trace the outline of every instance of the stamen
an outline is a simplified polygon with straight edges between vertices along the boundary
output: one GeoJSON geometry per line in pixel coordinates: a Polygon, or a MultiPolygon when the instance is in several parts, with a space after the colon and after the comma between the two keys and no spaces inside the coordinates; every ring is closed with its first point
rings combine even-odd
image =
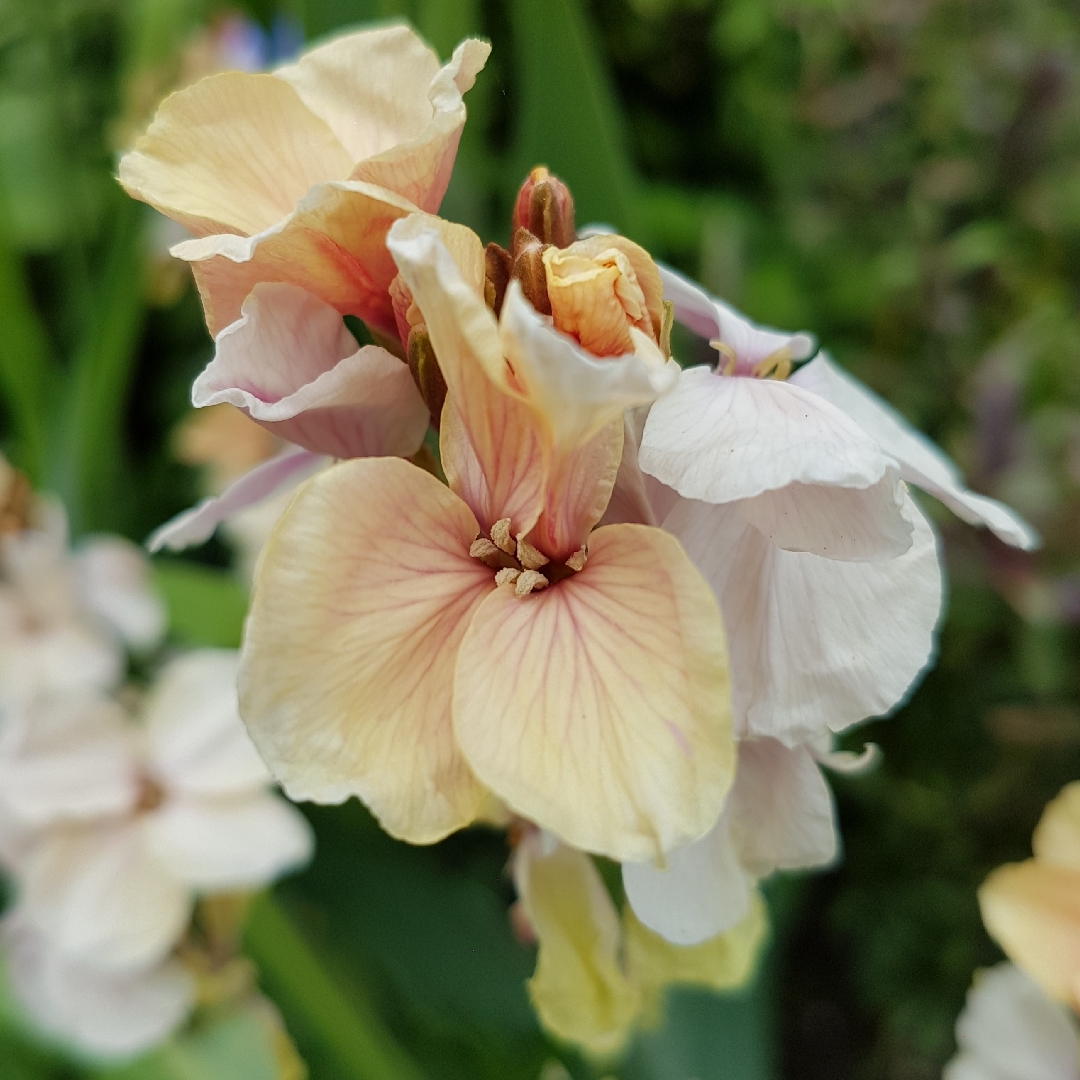
{"type": "Polygon", "coordinates": [[[770,378],[782,381],[787,379],[791,371],[792,362],[790,349],[785,346],[770,354],[755,364],[752,370],[753,376],[759,378],[770,378]]]}
{"type": "Polygon", "coordinates": [[[515,584],[521,576],[522,572],[516,568],[506,567],[498,571],[495,576],[496,587],[505,584],[515,584]]]}
{"type": "Polygon", "coordinates": [[[733,374],[737,365],[737,357],[735,352],[730,346],[718,339],[713,339],[709,341],[709,346],[717,351],[720,357],[719,369],[723,375],[729,376],[733,374]]]}
{"type": "Polygon", "coordinates": [[[586,562],[588,553],[586,546],[583,546],[565,560],[565,565],[572,571],[579,572],[584,566],[586,562]]]}
{"type": "Polygon", "coordinates": [[[538,570],[550,562],[549,558],[525,540],[519,540],[517,546],[517,559],[526,570],[538,570]]]}
{"type": "Polygon", "coordinates": [[[497,521],[491,526],[491,539],[499,549],[511,556],[515,555],[516,546],[510,531],[510,518],[506,517],[497,521]]]}
{"type": "Polygon", "coordinates": [[[483,536],[479,536],[474,540],[470,546],[469,553],[470,557],[476,558],[486,563],[492,558],[498,559],[501,554],[500,549],[489,539],[483,536]]]}
{"type": "Polygon", "coordinates": [[[516,580],[515,587],[515,595],[521,600],[534,591],[538,591],[548,587],[549,581],[545,576],[534,570],[524,570],[516,580]]]}

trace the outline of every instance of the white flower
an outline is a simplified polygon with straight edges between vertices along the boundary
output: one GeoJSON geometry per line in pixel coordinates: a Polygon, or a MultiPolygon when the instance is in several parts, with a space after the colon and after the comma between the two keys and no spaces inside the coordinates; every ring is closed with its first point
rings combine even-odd
{"type": "Polygon", "coordinates": [[[978,974],[956,1026],[958,1053],[944,1069],[943,1080],[1076,1080],[1080,1075],[1080,1032],[1075,1019],[1065,1007],[1045,997],[1027,975],[1011,964],[1003,963],[978,974]]]}
{"type": "Polygon", "coordinates": [[[30,835],[15,863],[19,915],[67,961],[103,971],[138,971],[163,961],[185,930],[196,894],[259,887],[309,858],[311,831],[297,811],[267,789],[270,778],[238,718],[235,684],[237,655],[231,651],[203,650],[183,656],[166,667],[152,691],[141,730],[130,723],[117,703],[91,695],[39,700],[11,719],[0,741],[0,807],[30,835]]]}

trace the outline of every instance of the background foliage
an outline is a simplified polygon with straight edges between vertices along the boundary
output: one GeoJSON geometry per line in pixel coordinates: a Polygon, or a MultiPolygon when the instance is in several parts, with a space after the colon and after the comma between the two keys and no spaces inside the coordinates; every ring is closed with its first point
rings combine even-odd
{"type": "MultiPolygon", "coordinates": [[[[958,458],[975,487],[1009,501],[1043,530],[1045,549],[1027,557],[936,513],[952,583],[937,666],[898,715],[855,733],[883,745],[885,764],[873,777],[837,783],[847,854],[833,873],[772,886],[774,945],[758,983],[737,998],[675,994],[664,1027],[643,1035],[611,1075],[627,1080],[934,1077],[953,1048],[951,1028],[974,968],[996,958],[979,922],[974,890],[991,866],[1024,856],[1042,803],[1080,772],[1080,346],[1080,10],[1064,0],[507,0],[255,0],[241,7],[280,45],[299,26],[309,39],[361,20],[407,15],[444,56],[469,32],[490,36],[496,51],[468,98],[470,117],[444,214],[505,240],[510,199],[528,166],[543,161],[572,185],[581,221],[608,220],[760,321],[815,332],[826,348],[958,458]]],[[[77,533],[108,528],[138,539],[198,496],[198,478],[171,457],[170,436],[210,347],[193,289],[164,266],[160,224],[112,181],[116,153],[179,74],[184,43],[218,8],[208,0],[0,0],[0,431],[5,452],[39,484],[64,496],[77,533]]],[[[356,805],[311,811],[320,846],[314,865],[254,908],[247,946],[316,1080],[585,1077],[602,1075],[540,1034],[522,989],[534,957],[510,932],[503,842],[479,829],[424,850],[392,843],[356,805]]],[[[216,541],[186,561],[156,562],[180,640],[236,643],[245,600],[216,541]]],[[[261,1080],[272,1066],[244,1056],[240,1020],[109,1075],[126,1080],[261,1080]]],[[[9,1009],[0,1009],[0,1064],[7,1079],[87,1076],[84,1068],[32,1041],[9,1009]]],[[[696,344],[683,340],[681,359],[694,362],[696,344]]]]}

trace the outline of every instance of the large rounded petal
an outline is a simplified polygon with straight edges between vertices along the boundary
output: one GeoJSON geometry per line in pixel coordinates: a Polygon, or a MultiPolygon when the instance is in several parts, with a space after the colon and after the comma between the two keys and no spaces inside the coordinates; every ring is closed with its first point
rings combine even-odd
{"type": "Polygon", "coordinates": [[[1080,782],[1073,782],[1065,787],[1046,807],[1032,838],[1033,855],[1041,862],[1062,867],[1080,872],[1080,782]]]}
{"type": "Polygon", "coordinates": [[[792,382],[821,396],[843,411],[875,439],[883,450],[901,465],[904,478],[939,499],[959,517],[968,523],[985,525],[1006,543],[1027,550],[1037,547],[1040,541],[1036,532],[1008,507],[988,497],[972,492],[964,486],[962,478],[954,463],[926,437],[907,423],[898,412],[837,366],[826,355],[821,354],[791,377],[792,382]]]}
{"type": "Polygon", "coordinates": [[[182,935],[190,917],[192,899],[187,889],[148,852],[135,819],[102,825],[55,829],[44,835],[20,868],[20,907],[39,932],[67,959],[109,971],[132,971],[162,961],[182,935]]]}
{"type": "Polygon", "coordinates": [[[454,682],[454,731],[477,776],[514,810],[583,849],[633,861],[648,860],[702,836],[716,820],[732,777],[733,759],[724,632],[713,597],[673,537],[644,525],[611,525],[593,532],[583,571],[521,600],[508,585],[491,592],[476,612],[461,645],[454,682]]]}
{"type": "Polygon", "coordinates": [[[406,364],[376,345],[359,348],[335,309],[307,291],[286,283],[259,283],[244,302],[240,319],[217,335],[215,357],[193,384],[192,399],[196,408],[226,403],[236,406],[279,437],[316,453],[339,457],[407,456],[419,449],[430,417],[406,364]]]}
{"type": "Polygon", "coordinates": [[[933,656],[935,627],[941,611],[942,583],[935,538],[928,523],[908,497],[904,512],[916,526],[911,547],[899,558],[877,562],[842,561],[778,549],[734,509],[683,500],[668,514],[663,527],[676,535],[719,597],[726,625],[732,628],[729,643],[737,731],[743,737],[772,736],[792,746],[815,738],[824,729],[839,731],[868,717],[884,714],[898,703],[933,656]]]}
{"type": "Polygon", "coordinates": [[[226,72],[202,80],[166,98],[147,132],[120,161],[119,178],[126,191],[176,220],[198,236],[214,233],[257,234],[288,214],[311,187],[321,181],[347,179],[353,166],[352,158],[328,126],[305,106],[297,90],[273,75],[226,72]]]}
{"type": "Polygon", "coordinates": [[[263,552],[247,626],[240,677],[241,712],[262,755],[292,798],[336,803],[356,794],[369,805],[390,833],[413,842],[432,842],[473,820],[484,795],[456,746],[450,716],[451,685],[458,645],[478,603],[493,590],[493,571],[467,554],[479,527],[466,505],[430,475],[398,459],[356,459],[322,472],[300,490],[263,552]]]}

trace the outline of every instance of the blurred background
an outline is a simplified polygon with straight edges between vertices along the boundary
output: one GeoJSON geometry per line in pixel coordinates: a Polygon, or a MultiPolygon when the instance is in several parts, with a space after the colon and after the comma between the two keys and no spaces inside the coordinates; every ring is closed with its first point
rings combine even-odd
{"type": "MultiPolygon", "coordinates": [[[[762,323],[815,332],[832,354],[952,454],[977,489],[1008,502],[1042,530],[1044,550],[1027,556],[936,511],[951,584],[937,665],[897,715],[855,731],[847,745],[879,742],[885,761],[870,777],[835,780],[846,853],[834,872],[771,881],[772,943],[754,985],[728,998],[683,990],[670,995],[665,1023],[639,1036],[623,1065],[600,1071],[544,1039],[523,990],[535,956],[510,930],[504,841],[479,829],[422,850],[388,840],[358,805],[310,810],[319,843],[314,865],[276,890],[287,926],[253,916],[247,945],[315,1080],[578,1080],[605,1075],[625,1080],[919,1080],[936,1076],[955,1047],[952,1028],[974,969],[999,957],[981,926],[974,891],[992,866],[1025,857],[1042,805],[1080,770],[1080,7],[1074,0],[269,0],[223,6],[208,0],[0,0],[0,448],[41,487],[65,499],[75,535],[111,529],[137,540],[204,493],[215,455],[176,432],[211,346],[187,269],[168,260],[169,223],[125,197],[113,179],[117,155],[146,124],[164,93],[217,68],[273,66],[310,40],[364,20],[407,17],[444,57],[469,33],[490,37],[495,52],[467,99],[470,115],[443,214],[505,243],[512,197],[529,166],[543,162],[571,185],[581,223],[606,220],[762,323]]],[[[154,559],[177,642],[237,644],[246,601],[238,553],[217,539],[192,554],[154,559]]],[[[49,1080],[90,1074],[36,1044],[0,1005],[0,1076],[49,1080]]],[[[228,1055],[94,1073],[131,1080],[249,1080],[228,1055]]],[[[683,363],[704,359],[687,338],[675,344],[683,363]]]]}

